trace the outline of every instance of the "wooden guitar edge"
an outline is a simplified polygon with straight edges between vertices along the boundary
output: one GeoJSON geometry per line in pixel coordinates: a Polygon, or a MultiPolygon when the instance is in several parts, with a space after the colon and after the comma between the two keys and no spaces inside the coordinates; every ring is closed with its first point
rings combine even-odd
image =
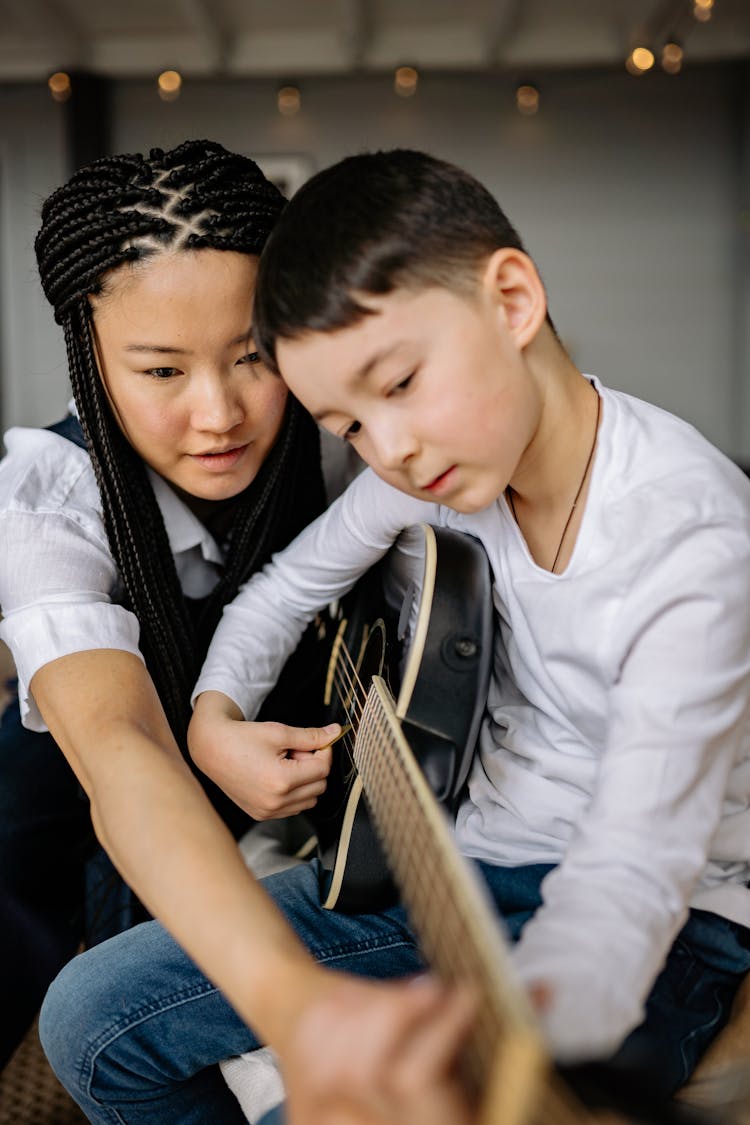
{"type": "Polygon", "coordinates": [[[358,806],[363,792],[363,783],[358,774],[354,779],[347,799],[346,808],[341,828],[334,866],[327,896],[323,904],[324,909],[335,910],[340,894],[346,867],[346,859],[348,855],[352,831],[358,806]]]}
{"type": "Polygon", "coordinates": [[[396,715],[402,720],[407,712],[421,667],[429,626],[434,594],[437,563],[437,543],[434,529],[430,524],[421,523],[425,548],[423,578],[419,609],[414,634],[409,647],[396,706],[396,715]]]}

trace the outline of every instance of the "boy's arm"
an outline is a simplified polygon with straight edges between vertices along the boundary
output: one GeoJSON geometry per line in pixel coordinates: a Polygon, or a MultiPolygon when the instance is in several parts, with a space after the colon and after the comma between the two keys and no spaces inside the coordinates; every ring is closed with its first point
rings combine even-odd
{"type": "Polygon", "coordinates": [[[729,774],[747,740],[750,693],[750,533],[744,524],[696,529],[671,544],[625,597],[616,627],[627,638],[626,655],[610,689],[607,738],[595,794],[561,864],[544,882],[544,904],[525,929],[514,957],[525,981],[547,981],[552,987],[552,1001],[542,1016],[553,1051],[563,1062],[610,1054],[643,1018],[645,1001],[670,949],[709,857],[736,864],[741,876],[733,893],[748,896],[740,881],[750,850],[739,837],[747,834],[747,794],[732,795],[736,809],[734,830],[730,816],[716,833],[724,806],[729,774]]]}
{"type": "Polygon", "coordinates": [[[403,529],[417,522],[437,520],[438,507],[399,493],[366,469],[322,516],[306,529],[260,573],[247,582],[224,612],[212,641],[194,693],[195,709],[189,732],[190,751],[197,764],[239,804],[258,819],[285,815],[311,807],[324,784],[331,758],[316,754],[311,762],[309,751],[325,745],[325,737],[311,739],[307,732],[275,724],[242,722],[253,719],[315,614],[350,590],[358,578],[387,552],[403,529]]]}

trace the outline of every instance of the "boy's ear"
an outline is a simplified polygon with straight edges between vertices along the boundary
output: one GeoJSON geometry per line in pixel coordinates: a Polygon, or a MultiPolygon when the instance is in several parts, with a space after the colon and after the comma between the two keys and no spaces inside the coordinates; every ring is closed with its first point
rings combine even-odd
{"type": "Polygon", "coordinates": [[[527,254],[515,248],[505,247],[495,251],[487,261],[482,276],[482,287],[504,315],[506,325],[517,346],[521,349],[532,343],[545,320],[547,312],[546,295],[536,267],[527,254]]]}

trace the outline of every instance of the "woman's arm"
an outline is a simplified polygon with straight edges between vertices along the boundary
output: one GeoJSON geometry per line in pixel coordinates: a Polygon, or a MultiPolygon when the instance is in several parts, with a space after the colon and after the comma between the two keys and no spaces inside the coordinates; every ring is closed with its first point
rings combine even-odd
{"type": "Polygon", "coordinates": [[[241,860],[236,845],[179,753],[146,670],[138,657],[116,650],[97,650],[63,657],[39,670],[31,683],[38,707],[89,796],[96,833],[119,870],[153,914],[159,918],[261,1038],[276,1048],[290,1084],[289,1121],[303,1125],[338,1120],[343,1100],[348,1120],[366,1123],[384,1120],[380,1112],[385,1104],[389,1121],[469,1123],[470,1118],[457,1076],[456,1055],[470,1023],[472,1006],[467,996],[455,996],[433,982],[416,989],[408,983],[372,984],[318,967],[241,860]],[[321,1043],[330,1041],[325,1068],[306,1065],[321,1043]],[[350,1033],[361,1043],[352,1055],[350,1033]]]}
{"type": "Polygon", "coordinates": [[[68,655],[43,666],[32,678],[32,691],[43,717],[88,794],[96,833],[112,860],[147,908],[158,917],[263,1039],[281,1047],[298,1011],[325,986],[327,975],[316,966],[243,863],[235,843],[179,753],[151,681],[140,659],[118,650],[95,650],[68,655]]]}

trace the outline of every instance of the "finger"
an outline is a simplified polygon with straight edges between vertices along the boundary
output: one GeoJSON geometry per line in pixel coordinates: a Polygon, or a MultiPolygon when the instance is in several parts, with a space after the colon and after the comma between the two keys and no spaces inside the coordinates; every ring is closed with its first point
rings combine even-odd
{"type": "Polygon", "coordinates": [[[533,982],[528,987],[528,993],[533,1007],[538,1014],[543,1014],[550,1009],[552,1001],[552,988],[547,982],[533,982]]]}
{"type": "Polygon", "coordinates": [[[310,802],[314,803],[326,789],[326,781],[324,779],[295,787],[289,791],[285,805],[296,804],[306,802],[310,802]]]}
{"type": "Polygon", "coordinates": [[[277,745],[287,750],[296,750],[309,752],[327,747],[340,732],[340,724],[332,724],[322,727],[296,727],[278,723],[268,723],[269,733],[277,745]]]}
{"type": "Polygon", "coordinates": [[[454,1071],[461,1047],[471,1027],[477,1004],[473,995],[467,988],[454,988],[442,992],[434,997],[428,1008],[421,1010],[409,1029],[409,1037],[394,1059],[393,1079],[398,1085],[402,1077],[410,1088],[448,1075],[454,1071]]]}
{"type": "Polygon", "coordinates": [[[308,750],[289,749],[286,756],[288,760],[299,762],[314,760],[318,766],[322,771],[324,768],[326,775],[330,770],[333,759],[333,752],[330,747],[325,747],[312,752],[308,750]]]}

